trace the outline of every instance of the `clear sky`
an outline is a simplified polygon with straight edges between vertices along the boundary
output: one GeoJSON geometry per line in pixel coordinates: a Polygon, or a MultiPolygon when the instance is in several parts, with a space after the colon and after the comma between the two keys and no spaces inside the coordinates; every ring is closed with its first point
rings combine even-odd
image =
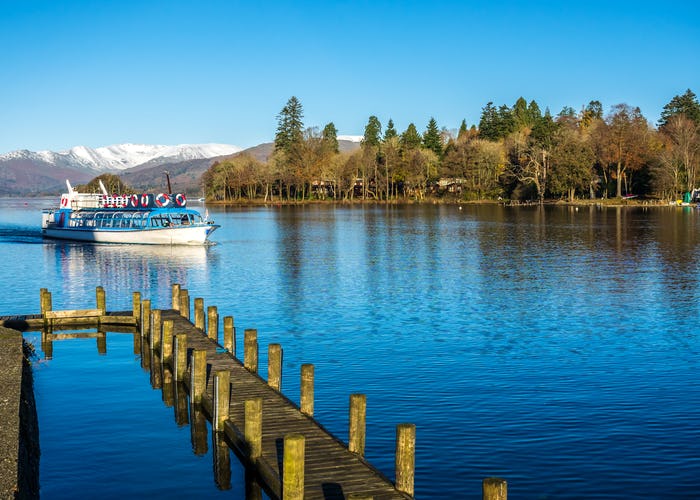
{"type": "Polygon", "coordinates": [[[376,115],[384,127],[391,117],[400,133],[413,121],[421,133],[432,116],[441,128],[456,129],[464,118],[469,125],[477,123],[485,103],[512,105],[520,95],[557,114],[565,105],[579,110],[591,100],[601,100],[606,112],[617,102],[637,106],[655,124],[665,103],[689,88],[700,96],[700,2],[692,1],[456,1],[278,1],[138,0],[0,0],[0,154],[17,149],[62,150],[78,145],[96,147],[121,143],[170,144],[218,142],[247,147],[274,140],[276,117],[291,96],[297,96],[304,107],[304,125],[322,127],[332,121],[341,135],[362,135],[369,115],[376,115]]]}

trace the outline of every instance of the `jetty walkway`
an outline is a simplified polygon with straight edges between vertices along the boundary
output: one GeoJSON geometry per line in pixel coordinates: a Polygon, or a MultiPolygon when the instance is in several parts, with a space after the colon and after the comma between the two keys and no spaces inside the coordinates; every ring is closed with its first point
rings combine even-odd
{"type": "MultiPolygon", "coordinates": [[[[133,292],[131,311],[107,312],[104,289],[96,287],[96,309],[55,311],[52,306],[51,292],[41,289],[41,314],[0,318],[0,326],[17,330],[42,332],[42,348],[47,358],[51,357],[53,340],[88,336],[97,338],[98,352],[106,348],[106,331],[130,331],[134,333],[134,352],[140,352],[142,366],[150,370],[152,387],[162,389],[165,404],[176,403],[176,417],[184,414],[183,422],[191,421],[193,446],[202,432],[207,433],[203,418],[209,419],[216,442],[232,449],[271,498],[340,500],[349,499],[412,499],[414,494],[415,426],[411,424],[397,424],[394,483],[364,459],[366,398],[362,393],[349,396],[349,424],[347,445],[329,432],[313,417],[314,397],[314,367],[310,364],[301,365],[300,404],[295,404],[281,393],[282,369],[282,347],[278,344],[268,345],[268,372],[266,381],[258,373],[259,348],[256,329],[244,330],[242,361],[236,354],[236,332],[232,315],[223,318],[223,336],[219,332],[219,316],[216,306],[204,307],[203,299],[195,298],[192,322],[189,292],[176,283],[172,288],[172,303],[168,309],[154,309],[149,299],[142,299],[140,292],[133,292]],[[97,328],[97,333],[56,333],[60,329],[97,328]]],[[[503,500],[507,499],[506,482],[498,478],[485,478],[482,483],[482,499],[503,500]]],[[[214,461],[228,461],[228,452],[220,452],[217,445],[214,461]]],[[[248,498],[260,498],[259,493],[247,494],[248,498]]]]}

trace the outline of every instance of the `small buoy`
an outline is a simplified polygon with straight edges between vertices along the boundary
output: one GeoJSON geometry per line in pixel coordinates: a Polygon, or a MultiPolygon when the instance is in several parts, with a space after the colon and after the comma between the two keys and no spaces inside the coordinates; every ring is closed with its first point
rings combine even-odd
{"type": "Polygon", "coordinates": [[[462,206],[457,207],[460,209],[458,210],[462,210],[462,206]]]}

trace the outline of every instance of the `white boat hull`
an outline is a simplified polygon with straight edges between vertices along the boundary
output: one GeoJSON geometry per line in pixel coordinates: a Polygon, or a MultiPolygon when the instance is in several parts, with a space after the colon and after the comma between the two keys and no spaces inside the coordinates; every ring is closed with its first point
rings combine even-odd
{"type": "Polygon", "coordinates": [[[56,228],[48,227],[43,229],[43,236],[50,238],[99,243],[143,244],[162,245],[201,245],[206,244],[208,238],[219,226],[211,224],[202,225],[155,228],[148,228],[136,230],[121,230],[66,228],[56,228]]]}

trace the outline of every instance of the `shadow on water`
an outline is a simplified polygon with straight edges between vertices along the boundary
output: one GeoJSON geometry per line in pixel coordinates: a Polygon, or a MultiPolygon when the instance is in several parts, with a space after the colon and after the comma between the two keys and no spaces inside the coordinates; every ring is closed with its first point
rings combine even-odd
{"type": "Polygon", "coordinates": [[[16,244],[39,244],[44,242],[44,240],[40,230],[41,229],[23,226],[10,226],[0,225],[0,239],[3,243],[16,244]]]}

